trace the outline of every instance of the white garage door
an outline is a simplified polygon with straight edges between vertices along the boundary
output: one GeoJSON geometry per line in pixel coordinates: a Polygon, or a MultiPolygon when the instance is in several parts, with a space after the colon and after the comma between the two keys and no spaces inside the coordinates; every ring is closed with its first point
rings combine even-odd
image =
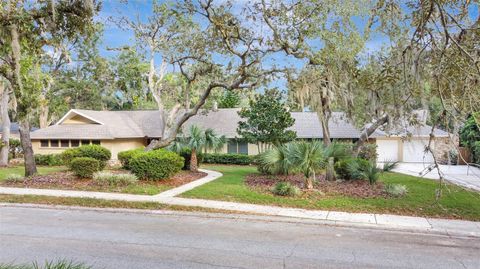
{"type": "Polygon", "coordinates": [[[399,144],[399,140],[381,140],[377,139],[376,141],[377,147],[377,155],[378,153],[377,160],[378,162],[382,162],[391,161],[389,162],[399,161],[398,158],[399,144]]]}
{"type": "Polygon", "coordinates": [[[411,139],[413,140],[403,142],[403,162],[408,162],[421,163],[423,162],[428,163],[432,163],[433,161],[433,156],[429,153],[424,153],[426,145],[428,145],[428,139],[411,139]]]}

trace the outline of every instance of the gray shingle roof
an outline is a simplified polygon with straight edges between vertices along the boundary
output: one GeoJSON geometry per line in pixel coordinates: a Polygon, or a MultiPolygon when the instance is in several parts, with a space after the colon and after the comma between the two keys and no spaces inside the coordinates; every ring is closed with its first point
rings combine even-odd
{"type": "MultiPolygon", "coordinates": [[[[159,111],[154,110],[138,111],[104,111],[82,110],[71,110],[72,115],[76,114],[85,116],[95,121],[99,122],[99,124],[58,124],[32,132],[31,137],[34,139],[43,139],[52,138],[65,139],[69,138],[74,139],[105,139],[126,138],[161,137],[162,122],[159,111]]],[[[238,123],[241,119],[238,113],[239,109],[220,109],[217,111],[202,111],[188,120],[183,127],[184,131],[194,124],[202,128],[212,128],[219,134],[224,135],[228,138],[233,138],[238,137],[236,130],[238,123]]],[[[292,112],[295,123],[291,129],[297,132],[297,137],[302,138],[322,138],[323,136],[320,122],[315,112],[292,112]]],[[[331,138],[359,138],[360,132],[345,116],[343,112],[333,112],[329,124],[331,134],[331,138]]],[[[423,126],[414,134],[419,135],[428,135],[430,130],[428,126],[423,126]]],[[[386,132],[378,131],[372,137],[386,136],[386,132]]],[[[438,129],[439,135],[447,133],[438,129]]]]}

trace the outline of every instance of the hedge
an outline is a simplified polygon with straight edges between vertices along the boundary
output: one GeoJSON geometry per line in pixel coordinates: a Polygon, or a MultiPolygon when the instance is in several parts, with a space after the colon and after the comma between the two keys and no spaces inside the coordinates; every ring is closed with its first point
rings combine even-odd
{"type": "Polygon", "coordinates": [[[34,154],[35,162],[37,165],[52,166],[59,166],[64,164],[61,154],[34,154]]]}
{"type": "Polygon", "coordinates": [[[220,164],[228,164],[247,165],[254,164],[256,159],[256,156],[247,155],[241,154],[222,154],[212,153],[208,153],[203,155],[203,162],[205,163],[220,164]]]}
{"type": "Polygon", "coordinates": [[[71,162],[74,158],[81,157],[87,157],[95,159],[100,162],[100,168],[102,169],[105,167],[106,163],[111,157],[111,152],[107,149],[99,145],[84,145],[79,147],[65,150],[61,155],[64,163],[69,166],[71,162]]]}
{"type": "Polygon", "coordinates": [[[144,152],[144,148],[139,148],[135,149],[119,152],[117,156],[118,156],[118,159],[121,163],[123,168],[129,170],[130,170],[130,168],[129,164],[131,160],[136,154],[144,152]]]}
{"type": "Polygon", "coordinates": [[[130,170],[141,179],[157,180],[164,179],[168,178],[179,172],[184,165],[184,158],[176,153],[162,149],[134,154],[133,158],[130,160],[129,165],[130,170]]]}
{"type": "Polygon", "coordinates": [[[70,168],[76,176],[83,178],[91,178],[95,172],[100,171],[101,169],[101,161],[98,160],[93,158],[87,157],[78,157],[73,159],[70,163],[70,168]]]}

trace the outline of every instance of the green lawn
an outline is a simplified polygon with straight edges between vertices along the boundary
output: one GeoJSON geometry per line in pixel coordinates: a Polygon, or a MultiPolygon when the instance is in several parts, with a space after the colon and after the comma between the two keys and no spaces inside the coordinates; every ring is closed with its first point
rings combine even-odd
{"type": "MultiPolygon", "coordinates": [[[[11,174],[17,174],[23,176],[24,174],[24,167],[22,166],[14,166],[16,167],[0,168],[0,181],[5,180],[6,177],[11,174]]],[[[66,170],[66,168],[62,166],[37,166],[37,167],[39,174],[47,174],[53,172],[61,171],[66,170]]]]}
{"type": "Polygon", "coordinates": [[[407,186],[409,192],[406,196],[399,198],[355,198],[339,196],[330,196],[311,198],[288,198],[250,189],[244,183],[244,178],[247,174],[256,172],[256,168],[248,166],[231,166],[211,165],[204,168],[222,172],[224,176],[214,181],[201,186],[181,195],[185,197],[232,201],[290,207],[296,207],[310,209],[318,209],[354,212],[385,213],[419,216],[466,219],[480,221],[480,194],[475,192],[465,190],[459,187],[450,185],[445,188],[442,198],[436,203],[435,199],[435,191],[438,187],[438,182],[396,173],[385,173],[381,175],[381,181],[388,183],[399,183],[407,186]]]}

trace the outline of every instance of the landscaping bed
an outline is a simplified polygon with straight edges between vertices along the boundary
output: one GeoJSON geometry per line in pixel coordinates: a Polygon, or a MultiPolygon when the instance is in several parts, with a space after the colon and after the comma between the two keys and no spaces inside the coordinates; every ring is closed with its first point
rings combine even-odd
{"type": "MultiPolygon", "coordinates": [[[[372,186],[368,181],[362,180],[338,181],[326,181],[324,175],[316,175],[317,180],[314,184],[314,190],[320,192],[326,196],[335,196],[342,195],[352,197],[364,198],[387,197],[387,195],[384,190],[384,184],[381,182],[372,186]]],[[[299,188],[304,188],[304,176],[300,174],[290,175],[264,175],[257,173],[247,174],[245,178],[245,184],[255,190],[260,190],[266,192],[270,192],[273,187],[279,182],[288,182],[299,188]]],[[[304,196],[308,194],[312,192],[305,192],[304,196]]]]}
{"type": "MultiPolygon", "coordinates": [[[[254,176],[257,172],[256,167],[246,166],[209,165],[203,168],[224,173],[222,177],[180,195],[181,197],[240,202],[285,207],[365,213],[379,213],[428,217],[459,219],[480,221],[480,193],[470,191],[454,185],[447,185],[443,187],[443,194],[440,200],[435,200],[435,193],[439,186],[439,182],[412,176],[388,172],[382,173],[376,184],[398,184],[405,185],[408,189],[408,193],[400,197],[395,197],[382,195],[374,197],[360,197],[353,194],[341,193],[341,188],[330,191],[326,188],[322,189],[325,194],[313,191],[304,191],[297,196],[289,197],[276,195],[269,191],[273,178],[266,178],[254,176]]],[[[293,184],[302,184],[298,179],[292,179],[293,184]]],[[[354,180],[358,182],[369,182],[364,180],[354,180]]],[[[350,184],[366,184],[364,183],[346,183],[350,184]]],[[[319,190],[321,185],[317,185],[319,190]]]]}
{"type": "MultiPolygon", "coordinates": [[[[166,190],[182,185],[203,177],[207,174],[202,172],[181,171],[167,179],[155,181],[149,180],[139,180],[138,182],[122,186],[115,186],[99,184],[92,179],[83,179],[79,178],[69,171],[60,171],[41,175],[38,175],[13,181],[2,181],[0,185],[7,187],[37,188],[92,191],[129,193],[136,194],[143,194],[154,195],[166,190]]],[[[108,172],[115,174],[124,174],[130,172],[123,170],[105,170],[108,172]]]]}

